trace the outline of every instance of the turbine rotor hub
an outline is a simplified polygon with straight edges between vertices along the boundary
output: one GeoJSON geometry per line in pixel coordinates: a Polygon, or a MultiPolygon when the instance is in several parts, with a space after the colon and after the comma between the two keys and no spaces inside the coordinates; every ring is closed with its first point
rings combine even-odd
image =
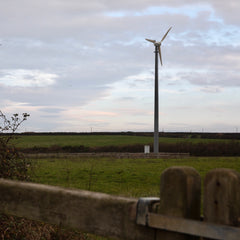
{"type": "Polygon", "coordinates": [[[154,46],[156,46],[160,47],[161,46],[161,42],[156,42],[155,41],[154,46]]]}

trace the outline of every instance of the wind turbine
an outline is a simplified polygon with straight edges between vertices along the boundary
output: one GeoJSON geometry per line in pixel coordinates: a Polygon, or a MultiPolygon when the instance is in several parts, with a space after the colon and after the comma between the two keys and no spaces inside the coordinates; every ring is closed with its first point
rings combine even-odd
{"type": "Polygon", "coordinates": [[[155,48],[155,85],[154,104],[154,153],[159,153],[159,98],[158,79],[158,55],[159,55],[161,66],[162,64],[161,45],[163,41],[164,40],[171,29],[173,27],[170,27],[161,40],[162,41],[157,42],[156,40],[146,39],[144,39],[154,44],[155,48]]]}

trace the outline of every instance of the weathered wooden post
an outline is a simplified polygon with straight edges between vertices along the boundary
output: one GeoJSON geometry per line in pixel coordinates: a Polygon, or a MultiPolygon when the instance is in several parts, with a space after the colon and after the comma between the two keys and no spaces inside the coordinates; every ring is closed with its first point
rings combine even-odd
{"type": "MultiPolygon", "coordinates": [[[[198,173],[194,168],[190,167],[170,167],[163,172],[161,176],[160,191],[160,204],[158,212],[159,214],[163,214],[169,216],[191,219],[200,220],[200,210],[201,188],[201,179],[198,173]]],[[[177,233],[171,233],[166,231],[158,230],[156,239],[160,240],[181,240],[198,239],[198,238],[188,235],[181,234],[177,233]]]]}
{"type": "Polygon", "coordinates": [[[227,225],[236,226],[240,226],[240,174],[234,170],[228,169],[215,169],[206,174],[204,182],[204,201],[203,205],[204,211],[204,221],[209,222],[227,225]]]}

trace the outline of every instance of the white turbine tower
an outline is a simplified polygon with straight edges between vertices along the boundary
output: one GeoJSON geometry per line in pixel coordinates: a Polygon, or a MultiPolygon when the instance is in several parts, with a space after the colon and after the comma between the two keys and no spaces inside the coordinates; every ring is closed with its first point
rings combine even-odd
{"type": "Polygon", "coordinates": [[[154,105],[154,153],[159,153],[159,98],[158,79],[158,54],[160,59],[161,64],[162,66],[162,64],[161,45],[163,41],[164,40],[171,29],[173,27],[170,27],[161,40],[162,41],[157,42],[156,40],[146,39],[148,41],[153,43],[155,47],[155,86],[154,105]]]}

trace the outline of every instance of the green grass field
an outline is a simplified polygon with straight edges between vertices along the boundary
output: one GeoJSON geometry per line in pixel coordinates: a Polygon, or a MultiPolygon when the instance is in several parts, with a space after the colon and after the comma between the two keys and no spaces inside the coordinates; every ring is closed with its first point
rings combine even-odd
{"type": "Polygon", "coordinates": [[[75,157],[66,159],[58,158],[34,159],[34,171],[31,172],[34,183],[35,182],[66,187],[82,189],[94,191],[103,192],[110,194],[132,197],[159,196],[159,186],[161,173],[167,168],[173,166],[190,166],[195,168],[203,178],[208,171],[215,168],[229,168],[234,169],[240,172],[240,157],[210,157],[194,157],[182,159],[123,159],[101,158],[85,158],[75,157]]]}
{"type": "Polygon", "coordinates": [[[148,144],[152,142],[152,138],[150,137],[131,136],[119,135],[33,135],[31,136],[22,136],[16,140],[17,146],[21,148],[28,148],[36,146],[41,147],[49,147],[54,145],[63,146],[77,146],[81,145],[88,146],[105,146],[114,145],[137,144],[135,143],[144,144],[148,144]]]}
{"type": "MultiPolygon", "coordinates": [[[[140,136],[118,135],[24,135],[15,140],[16,145],[21,148],[29,148],[37,146],[38,147],[48,147],[56,145],[61,146],[76,146],[83,145],[88,147],[105,146],[114,145],[112,146],[121,145],[146,144],[150,144],[153,143],[153,137],[145,136],[140,136]]],[[[182,142],[188,142],[197,143],[202,142],[204,143],[220,141],[231,141],[229,140],[202,139],[200,138],[171,138],[163,137],[159,138],[159,142],[173,143],[182,142]]]]}
{"type": "MultiPolygon", "coordinates": [[[[116,157],[82,157],[64,154],[55,154],[55,156],[42,158],[32,157],[32,166],[29,173],[33,182],[70,188],[74,188],[107,193],[110,194],[137,198],[151,196],[159,197],[159,193],[160,177],[162,172],[169,167],[174,166],[190,166],[195,168],[199,173],[203,179],[207,172],[215,168],[230,168],[240,172],[240,157],[192,157],[180,159],[120,159],[116,157]]],[[[36,135],[32,136],[23,136],[16,140],[17,146],[21,148],[42,147],[48,147],[56,145],[61,146],[77,146],[82,145],[91,147],[96,146],[122,145],[143,144],[150,144],[154,141],[152,137],[131,136],[121,135],[36,135]]],[[[206,143],[214,141],[231,141],[229,140],[218,140],[182,138],[160,138],[160,142],[166,142],[170,143],[183,142],[197,143],[201,142],[206,143]]],[[[86,235],[86,239],[107,240],[101,237],[86,235]]]]}

